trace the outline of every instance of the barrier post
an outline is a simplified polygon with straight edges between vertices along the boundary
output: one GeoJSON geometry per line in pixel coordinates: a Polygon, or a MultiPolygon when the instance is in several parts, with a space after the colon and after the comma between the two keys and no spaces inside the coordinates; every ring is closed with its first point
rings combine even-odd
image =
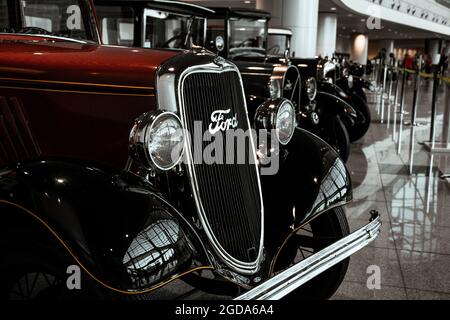
{"type": "Polygon", "coordinates": [[[394,110],[393,109],[394,114],[393,127],[393,141],[396,141],[396,139],[397,115],[398,100],[399,94],[399,85],[400,71],[398,67],[396,67],[395,70],[396,74],[395,89],[394,110]]]}
{"type": "Polygon", "coordinates": [[[420,125],[416,122],[417,114],[417,110],[419,97],[420,91],[420,73],[422,66],[422,56],[420,56],[418,65],[416,65],[416,73],[414,87],[413,103],[412,108],[412,115],[411,124],[412,126],[416,126],[420,125]]]}
{"type": "Polygon", "coordinates": [[[381,95],[381,106],[380,104],[381,110],[380,114],[381,120],[381,124],[385,123],[384,122],[385,104],[385,95],[386,91],[387,77],[388,67],[385,63],[384,68],[383,79],[381,95]]]}
{"type": "Polygon", "coordinates": [[[403,69],[403,73],[401,89],[400,98],[400,112],[399,110],[400,118],[400,123],[398,135],[398,149],[397,151],[399,155],[401,153],[402,139],[402,129],[404,118],[404,95],[406,79],[406,74],[407,74],[405,69],[403,69]]]}
{"type": "Polygon", "coordinates": [[[433,70],[433,86],[432,99],[431,112],[432,110],[431,121],[430,138],[431,146],[431,150],[435,150],[436,126],[436,122],[437,104],[436,106],[437,98],[437,93],[439,82],[439,73],[440,73],[438,69],[433,70]]]}

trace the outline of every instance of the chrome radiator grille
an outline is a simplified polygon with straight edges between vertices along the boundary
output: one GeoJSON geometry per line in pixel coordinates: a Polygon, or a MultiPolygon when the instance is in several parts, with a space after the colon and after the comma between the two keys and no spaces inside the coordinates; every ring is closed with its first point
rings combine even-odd
{"type": "MultiPolygon", "coordinates": [[[[196,184],[194,190],[204,223],[211,239],[218,248],[221,254],[239,264],[255,264],[260,257],[262,230],[262,210],[259,180],[254,162],[249,160],[253,155],[250,143],[250,139],[246,139],[245,164],[239,164],[227,162],[226,153],[230,151],[225,148],[227,138],[223,139],[225,155],[220,164],[193,164],[192,168],[196,184]]],[[[237,117],[238,123],[238,128],[245,132],[249,130],[247,115],[244,107],[245,103],[239,75],[234,70],[220,73],[192,73],[185,78],[182,91],[183,107],[183,117],[186,126],[192,136],[194,131],[194,123],[201,121],[202,134],[207,131],[211,122],[211,114],[218,110],[231,110],[230,114],[237,117]]],[[[192,137],[191,150],[191,155],[197,150],[195,146],[196,140],[192,137]]],[[[202,150],[212,142],[202,142],[202,150]]],[[[237,144],[233,147],[236,152],[237,144]]],[[[235,160],[238,159],[235,151],[235,160]]]]}

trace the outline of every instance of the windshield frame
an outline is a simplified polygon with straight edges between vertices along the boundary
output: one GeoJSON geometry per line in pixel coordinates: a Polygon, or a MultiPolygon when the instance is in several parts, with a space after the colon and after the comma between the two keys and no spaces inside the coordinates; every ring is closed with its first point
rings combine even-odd
{"type": "Polygon", "coordinates": [[[292,35],[281,33],[268,33],[266,47],[266,51],[269,56],[269,50],[270,48],[268,47],[269,43],[269,40],[270,36],[278,37],[282,37],[285,38],[285,50],[279,52],[278,54],[274,54],[273,56],[284,56],[286,50],[288,50],[290,56],[291,51],[292,35]]]}
{"type": "MultiPolygon", "coordinates": [[[[194,38],[192,34],[197,35],[197,33],[192,33],[193,30],[187,30],[190,34],[190,42],[187,47],[192,49],[192,45],[199,45],[203,47],[205,46],[207,33],[207,26],[208,18],[200,15],[185,14],[177,12],[166,10],[160,10],[149,7],[145,7],[140,14],[141,19],[140,42],[140,47],[145,49],[146,29],[147,18],[155,18],[150,15],[146,15],[146,12],[153,11],[157,10],[158,11],[164,12],[172,16],[183,17],[189,22],[189,20],[196,21],[203,20],[203,26],[202,43],[198,44],[193,43],[192,38],[194,38]]],[[[159,48],[153,47],[150,49],[165,49],[180,50],[184,50],[179,48],[159,48]]]]}
{"type": "Polygon", "coordinates": [[[83,24],[86,35],[86,39],[76,39],[64,36],[40,34],[26,33],[17,32],[24,27],[23,8],[20,3],[20,1],[12,0],[7,0],[9,25],[15,32],[1,32],[0,34],[7,35],[17,35],[34,36],[44,38],[60,39],[63,40],[80,43],[100,43],[99,33],[97,27],[95,13],[92,9],[91,2],[88,0],[77,0],[81,11],[83,24]]]}

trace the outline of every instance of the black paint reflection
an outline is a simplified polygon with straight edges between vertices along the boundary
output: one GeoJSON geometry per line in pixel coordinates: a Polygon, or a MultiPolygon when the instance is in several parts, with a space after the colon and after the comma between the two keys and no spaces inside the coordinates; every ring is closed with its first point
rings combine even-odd
{"type": "Polygon", "coordinates": [[[147,228],[136,236],[131,243],[123,258],[123,263],[134,287],[139,288],[144,288],[154,284],[165,278],[170,274],[174,274],[181,264],[185,263],[189,258],[189,249],[187,246],[186,239],[177,222],[173,220],[161,220],[152,224],[147,228]]]}

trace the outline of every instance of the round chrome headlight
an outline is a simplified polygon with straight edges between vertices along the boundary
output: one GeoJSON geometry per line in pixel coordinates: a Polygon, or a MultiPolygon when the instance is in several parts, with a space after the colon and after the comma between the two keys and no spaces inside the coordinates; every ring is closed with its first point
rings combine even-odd
{"type": "Polygon", "coordinates": [[[317,92],[317,83],[315,78],[311,77],[306,82],[306,88],[308,97],[310,101],[312,101],[316,98],[317,92]]]}
{"type": "Polygon", "coordinates": [[[259,107],[256,113],[255,120],[255,126],[257,130],[275,131],[278,142],[283,145],[287,145],[291,140],[296,128],[296,120],[295,109],[291,101],[284,99],[276,99],[274,100],[268,100],[259,107]]]}
{"type": "Polygon", "coordinates": [[[164,171],[170,170],[180,163],[183,155],[184,147],[184,131],[179,117],[175,113],[158,111],[157,112],[144,114],[136,122],[130,134],[130,151],[133,158],[146,168],[151,169],[158,169],[164,171]]]}
{"type": "Polygon", "coordinates": [[[294,133],[296,125],[295,114],[295,110],[293,105],[289,100],[285,100],[278,109],[276,116],[276,121],[275,128],[279,142],[283,145],[285,145],[289,143],[294,133]]]}

